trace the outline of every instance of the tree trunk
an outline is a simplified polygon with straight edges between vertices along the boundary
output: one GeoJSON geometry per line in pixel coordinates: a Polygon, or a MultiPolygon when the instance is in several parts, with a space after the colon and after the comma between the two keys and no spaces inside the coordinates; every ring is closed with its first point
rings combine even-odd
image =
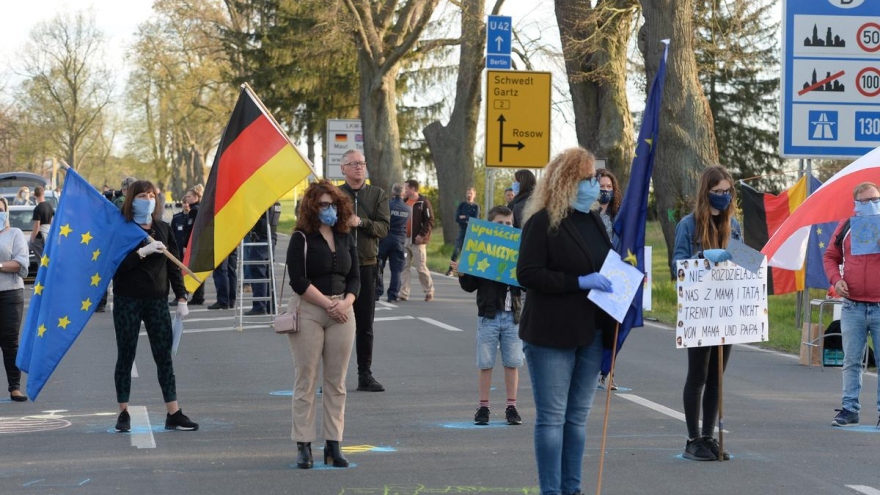
{"type": "Polygon", "coordinates": [[[392,184],[402,180],[402,159],[400,151],[400,141],[396,105],[396,81],[400,66],[394,67],[383,74],[380,69],[362,48],[358,51],[361,82],[360,114],[364,133],[364,147],[371,185],[376,185],[389,192],[392,184]]]}
{"type": "Polygon", "coordinates": [[[591,8],[589,3],[582,0],[556,0],[555,7],[574,110],[577,138],[580,145],[594,152],[596,156],[607,160],[607,168],[617,176],[623,188],[627,183],[634,152],[633,125],[626,94],[627,58],[626,49],[632,22],[632,11],[636,0],[600,0],[595,8],[591,8]]]}
{"type": "Polygon", "coordinates": [[[670,268],[674,246],[674,232],[677,221],[691,211],[700,175],[705,167],[716,164],[718,157],[713,121],[708,102],[700,85],[694,51],[693,0],[640,0],[646,21],[639,35],[639,49],[644,54],[647,80],[652,81],[658,69],[663,50],[661,39],[671,39],[667,64],[667,70],[653,174],[654,187],[658,212],[667,246],[670,268]]]}
{"type": "Polygon", "coordinates": [[[483,63],[483,41],[485,37],[484,9],[482,0],[463,0],[461,26],[462,38],[458,76],[456,84],[456,100],[448,123],[445,127],[437,120],[422,129],[434,163],[438,181],[439,207],[448,220],[442,224],[444,242],[448,244],[454,242],[460,229],[451,214],[456,210],[457,203],[463,199],[467,188],[474,185],[474,153],[481,95],[480,76],[483,63]]]}

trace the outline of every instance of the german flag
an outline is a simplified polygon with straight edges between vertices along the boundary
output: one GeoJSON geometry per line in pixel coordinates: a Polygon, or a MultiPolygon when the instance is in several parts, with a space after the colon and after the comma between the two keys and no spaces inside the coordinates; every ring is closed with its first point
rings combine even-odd
{"type": "MultiPolygon", "coordinates": [[[[743,213],[744,242],[754,249],[761,250],[776,231],[795,210],[806,200],[808,191],[807,176],[803,176],[795,185],[779,194],[762,193],[743,183],[741,185],[741,205],[743,213]]],[[[805,286],[805,273],[803,267],[799,270],[794,271],[771,267],[768,271],[768,294],[778,295],[803,290],[805,286]]]]}
{"type": "MultiPolygon", "coordinates": [[[[209,176],[183,262],[203,280],[231,253],[269,207],[314,171],[312,164],[290,141],[249,86],[245,83],[222,137],[209,176]]],[[[191,294],[200,284],[188,274],[185,279],[187,289],[191,294]]]]}

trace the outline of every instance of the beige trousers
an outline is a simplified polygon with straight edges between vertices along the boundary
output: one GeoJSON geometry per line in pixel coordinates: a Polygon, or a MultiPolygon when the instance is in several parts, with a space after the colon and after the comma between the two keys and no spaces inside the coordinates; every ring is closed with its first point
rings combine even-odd
{"type": "MultiPolygon", "coordinates": [[[[323,419],[323,436],[325,440],[341,441],[343,437],[346,394],[346,377],[355,335],[355,319],[353,309],[349,309],[347,323],[339,323],[327,315],[324,309],[302,299],[295,293],[289,303],[292,308],[299,302],[300,317],[299,321],[300,329],[297,333],[287,334],[295,368],[294,392],[292,402],[293,423],[291,437],[295,442],[311,442],[316,440],[316,387],[319,366],[323,360],[323,384],[322,393],[323,419]]],[[[333,296],[335,300],[343,296],[333,296]]]]}
{"type": "Polygon", "coordinates": [[[419,280],[426,295],[434,293],[433,281],[430,272],[427,267],[426,244],[414,244],[410,241],[406,241],[405,247],[406,261],[402,276],[401,288],[398,295],[404,298],[409,298],[410,293],[411,273],[411,267],[415,265],[419,280]]]}

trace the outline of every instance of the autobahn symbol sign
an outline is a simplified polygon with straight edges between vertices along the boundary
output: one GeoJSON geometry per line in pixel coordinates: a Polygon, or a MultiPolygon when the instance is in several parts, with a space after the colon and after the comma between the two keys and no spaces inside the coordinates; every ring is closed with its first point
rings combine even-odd
{"type": "Polygon", "coordinates": [[[862,156],[880,145],[880,56],[880,2],[860,0],[785,0],[783,16],[783,66],[781,86],[780,155],[787,158],[838,158],[862,156]]]}
{"type": "Polygon", "coordinates": [[[541,168],[548,163],[550,151],[551,77],[550,72],[506,71],[499,71],[488,70],[487,75],[486,134],[486,166],[493,167],[541,168]]]}

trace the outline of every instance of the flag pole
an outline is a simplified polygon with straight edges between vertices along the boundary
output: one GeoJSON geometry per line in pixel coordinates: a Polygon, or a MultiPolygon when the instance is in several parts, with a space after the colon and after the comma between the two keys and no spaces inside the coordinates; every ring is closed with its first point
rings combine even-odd
{"type": "MultiPolygon", "coordinates": [[[[163,254],[177,266],[184,271],[194,279],[201,284],[205,282],[202,280],[193,272],[168,251],[164,249],[163,254]]],[[[61,166],[66,172],[70,167],[65,160],[61,159],[60,162],[61,166]]],[[[147,236],[150,242],[154,242],[155,241],[151,236],[147,236]]]]}
{"type": "Polygon", "coordinates": [[[613,381],[616,359],[617,346],[620,323],[615,323],[615,328],[612,352],[611,364],[608,376],[609,378],[605,385],[606,392],[605,411],[600,450],[597,487],[597,495],[601,495],[604,462],[604,458],[607,436],[607,429],[609,420],[609,416],[611,395],[611,386],[613,381]]]}
{"type": "Polygon", "coordinates": [[[724,352],[723,345],[718,345],[718,384],[719,388],[718,393],[718,404],[719,452],[718,461],[723,461],[724,444],[723,433],[723,384],[724,362],[724,352]]]}

